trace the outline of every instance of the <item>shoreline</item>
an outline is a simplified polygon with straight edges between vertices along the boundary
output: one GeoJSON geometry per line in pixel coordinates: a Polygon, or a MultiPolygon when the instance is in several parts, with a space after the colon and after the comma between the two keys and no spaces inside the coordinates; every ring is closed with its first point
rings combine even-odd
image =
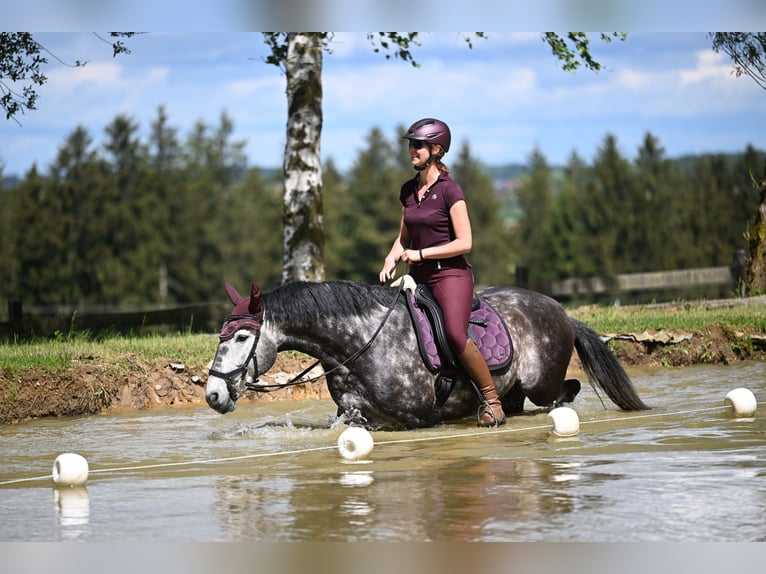
{"type": "MultiPolygon", "coordinates": [[[[205,365],[185,365],[165,360],[142,362],[135,355],[124,358],[131,366],[117,373],[106,365],[80,362],[62,370],[50,371],[40,367],[16,370],[0,369],[0,424],[15,424],[46,417],[79,416],[101,416],[148,409],[193,406],[205,406],[204,389],[207,369],[205,365]]],[[[649,370],[710,364],[723,365],[766,360],[766,336],[752,333],[737,332],[719,325],[711,325],[698,334],[663,331],[609,335],[603,336],[609,347],[626,370],[649,370]]],[[[268,393],[247,392],[240,398],[241,402],[277,401],[331,398],[322,378],[315,382],[294,386],[268,393]]],[[[282,384],[314,362],[311,357],[294,353],[281,353],[271,370],[260,377],[269,384],[282,384]]],[[[567,375],[585,379],[575,352],[567,375]]]]}

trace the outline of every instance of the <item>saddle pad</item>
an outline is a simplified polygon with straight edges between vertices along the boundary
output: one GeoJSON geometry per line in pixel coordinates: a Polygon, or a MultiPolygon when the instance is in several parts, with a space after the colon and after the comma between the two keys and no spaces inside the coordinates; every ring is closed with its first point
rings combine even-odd
{"type": "MultiPolygon", "coordinates": [[[[491,372],[499,371],[507,367],[513,358],[513,349],[512,342],[505,323],[492,306],[481,298],[479,308],[472,312],[469,320],[468,335],[476,344],[483,356],[491,372]]],[[[432,373],[437,373],[443,368],[455,368],[451,352],[448,348],[441,350],[434,333],[434,329],[424,311],[417,302],[412,292],[408,291],[407,301],[417,339],[420,352],[426,366],[432,373]]],[[[446,341],[440,345],[446,347],[446,341]]]]}

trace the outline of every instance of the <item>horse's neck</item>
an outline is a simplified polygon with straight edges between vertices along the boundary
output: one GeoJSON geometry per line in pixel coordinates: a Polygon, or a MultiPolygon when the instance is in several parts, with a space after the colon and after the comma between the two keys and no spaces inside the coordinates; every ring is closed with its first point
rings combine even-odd
{"type": "Polygon", "coordinates": [[[304,353],[320,359],[326,356],[347,356],[365,343],[372,335],[372,331],[368,334],[370,330],[360,318],[346,317],[334,320],[330,317],[326,317],[312,324],[307,328],[305,323],[298,321],[293,323],[287,322],[275,326],[277,345],[278,351],[292,350],[304,353]]]}
{"type": "Polygon", "coordinates": [[[327,356],[345,358],[367,342],[372,337],[385,315],[385,304],[373,301],[373,295],[363,286],[345,282],[289,284],[266,295],[264,303],[266,321],[273,329],[278,342],[279,350],[296,350],[320,358],[327,356]]]}

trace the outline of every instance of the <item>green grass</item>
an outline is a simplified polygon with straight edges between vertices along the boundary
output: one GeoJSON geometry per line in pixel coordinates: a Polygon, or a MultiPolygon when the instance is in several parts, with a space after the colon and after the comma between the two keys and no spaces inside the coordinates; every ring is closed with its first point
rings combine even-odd
{"type": "Polygon", "coordinates": [[[190,365],[204,365],[213,358],[217,344],[217,336],[206,334],[177,334],[173,335],[155,335],[146,337],[114,336],[96,339],[87,335],[77,335],[62,339],[44,340],[16,343],[8,343],[0,345],[0,368],[12,370],[39,368],[56,371],[68,368],[75,363],[100,364],[110,364],[118,368],[130,368],[132,356],[141,361],[165,360],[181,362],[190,365]]]}
{"type": "MultiPolygon", "coordinates": [[[[0,368],[12,371],[34,368],[56,371],[65,369],[78,363],[111,365],[115,369],[135,369],[135,362],[162,360],[184,363],[188,367],[203,367],[213,358],[217,345],[217,336],[213,334],[190,334],[184,333],[138,337],[116,335],[95,337],[89,333],[76,333],[69,336],[26,342],[0,344],[0,368]]],[[[719,324],[733,330],[742,330],[751,333],[766,333],[766,304],[748,304],[714,307],[701,303],[658,306],[590,306],[568,309],[569,315],[582,321],[599,333],[639,333],[645,330],[677,330],[689,332],[702,332],[707,326],[719,324]]]]}
{"type": "Polygon", "coordinates": [[[749,332],[766,333],[766,304],[756,304],[714,307],[708,306],[702,303],[656,306],[635,306],[625,307],[603,306],[591,306],[568,310],[569,315],[587,324],[596,331],[602,334],[609,333],[639,333],[645,330],[677,330],[689,332],[699,332],[708,326],[718,324],[734,330],[745,330],[749,332]]]}

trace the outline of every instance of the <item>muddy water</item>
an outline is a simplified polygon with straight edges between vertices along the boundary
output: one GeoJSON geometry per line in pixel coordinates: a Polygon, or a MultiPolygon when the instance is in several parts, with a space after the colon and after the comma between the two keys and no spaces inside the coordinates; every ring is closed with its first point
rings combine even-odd
{"type": "Polygon", "coordinates": [[[374,433],[375,447],[367,462],[349,463],[337,455],[336,440],[345,427],[333,422],[334,405],[326,400],[242,406],[225,417],[205,408],[154,411],[116,416],[43,420],[0,428],[0,541],[410,541],[766,541],[766,362],[724,367],[702,367],[631,373],[641,396],[656,409],[645,413],[622,413],[608,403],[605,411],[592,389],[586,386],[574,404],[582,429],[575,439],[553,439],[547,414],[532,407],[499,430],[479,430],[469,421],[416,432],[374,433]],[[85,488],[54,489],[50,476],[54,459],[63,452],[77,452],[88,458],[91,474],[85,488]],[[729,418],[723,406],[725,394],[737,387],[748,387],[760,402],[752,419],[729,418]]]}

